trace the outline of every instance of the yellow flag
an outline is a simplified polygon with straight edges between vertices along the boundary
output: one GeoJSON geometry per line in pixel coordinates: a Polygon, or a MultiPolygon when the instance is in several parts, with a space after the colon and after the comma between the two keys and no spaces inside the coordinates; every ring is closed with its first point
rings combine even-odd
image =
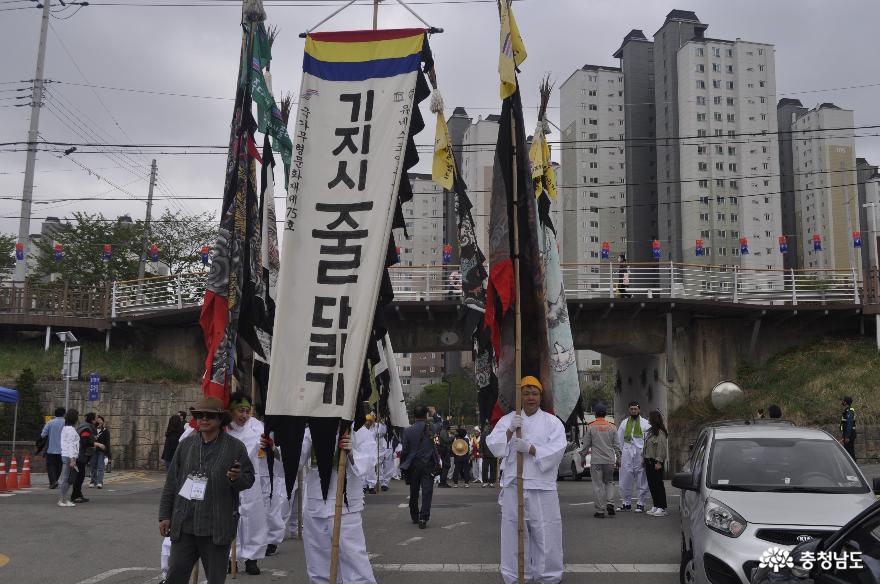
{"type": "Polygon", "coordinates": [[[439,111],[437,117],[432,172],[432,178],[435,183],[447,190],[452,190],[454,175],[454,162],[451,139],[443,111],[439,111]]]}
{"type": "Polygon", "coordinates": [[[509,0],[500,0],[500,18],[501,22],[499,72],[501,81],[500,86],[500,96],[504,100],[515,92],[517,85],[515,73],[516,67],[526,60],[527,54],[514,15],[509,4],[509,0]]]}
{"type": "Polygon", "coordinates": [[[539,122],[530,148],[529,157],[532,168],[532,176],[535,186],[535,197],[539,197],[546,187],[546,191],[551,199],[555,199],[557,192],[555,180],[555,173],[550,162],[550,151],[546,136],[543,132],[543,124],[539,122]]]}

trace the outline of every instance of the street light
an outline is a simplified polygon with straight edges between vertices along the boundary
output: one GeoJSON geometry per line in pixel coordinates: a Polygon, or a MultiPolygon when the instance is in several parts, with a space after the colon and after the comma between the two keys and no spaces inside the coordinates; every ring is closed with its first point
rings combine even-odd
{"type": "Polygon", "coordinates": [[[452,386],[448,375],[445,375],[440,378],[447,386],[447,411],[446,413],[447,417],[451,417],[451,392],[452,386]]]}

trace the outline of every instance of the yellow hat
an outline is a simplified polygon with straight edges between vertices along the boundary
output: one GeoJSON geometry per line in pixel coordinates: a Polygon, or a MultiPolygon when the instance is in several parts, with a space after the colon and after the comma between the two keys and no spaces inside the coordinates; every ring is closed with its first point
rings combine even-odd
{"type": "Polygon", "coordinates": [[[540,381],[536,377],[528,375],[530,376],[524,376],[521,381],[521,387],[529,386],[537,387],[542,394],[544,390],[540,381]]]}
{"type": "Polygon", "coordinates": [[[375,416],[371,413],[367,414],[366,413],[365,419],[371,421],[375,421],[375,416]]]}

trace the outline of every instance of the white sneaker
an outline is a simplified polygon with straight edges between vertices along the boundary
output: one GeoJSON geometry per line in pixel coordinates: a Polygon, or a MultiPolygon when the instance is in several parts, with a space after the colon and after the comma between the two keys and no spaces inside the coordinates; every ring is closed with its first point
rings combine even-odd
{"type": "Polygon", "coordinates": [[[659,509],[652,515],[655,517],[660,517],[667,516],[668,512],[664,509],[659,509]]]}
{"type": "Polygon", "coordinates": [[[649,515],[653,516],[658,510],[658,508],[654,507],[653,507],[645,513],[647,514],[645,515],[649,515]]]}
{"type": "Polygon", "coordinates": [[[96,485],[96,488],[99,489],[103,489],[103,485],[104,484],[100,483],[96,485]]]}

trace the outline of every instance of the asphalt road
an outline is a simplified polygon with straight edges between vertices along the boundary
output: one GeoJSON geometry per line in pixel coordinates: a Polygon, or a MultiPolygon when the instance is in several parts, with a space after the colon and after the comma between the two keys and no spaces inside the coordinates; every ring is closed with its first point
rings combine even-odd
{"type": "MultiPolygon", "coordinates": [[[[36,488],[0,499],[0,582],[71,584],[145,584],[158,582],[161,539],[157,529],[157,507],[163,476],[158,473],[115,473],[107,477],[103,491],[85,490],[91,502],[72,508],[57,508],[57,492],[46,489],[45,475],[35,477],[36,488]]],[[[500,509],[497,504],[497,489],[482,488],[436,489],[431,524],[423,531],[409,521],[406,486],[395,480],[389,492],[368,496],[364,519],[368,549],[379,584],[466,582],[476,584],[501,582],[498,570],[500,509]]],[[[671,584],[678,581],[679,540],[677,495],[670,498],[670,515],[662,519],[628,513],[602,520],[593,518],[591,482],[559,482],[564,535],[565,583],[618,584],[642,583],[671,584]]],[[[238,575],[238,580],[246,583],[285,582],[307,582],[301,541],[287,540],[280,546],[278,555],[259,561],[264,574],[258,576],[238,575]]]]}

